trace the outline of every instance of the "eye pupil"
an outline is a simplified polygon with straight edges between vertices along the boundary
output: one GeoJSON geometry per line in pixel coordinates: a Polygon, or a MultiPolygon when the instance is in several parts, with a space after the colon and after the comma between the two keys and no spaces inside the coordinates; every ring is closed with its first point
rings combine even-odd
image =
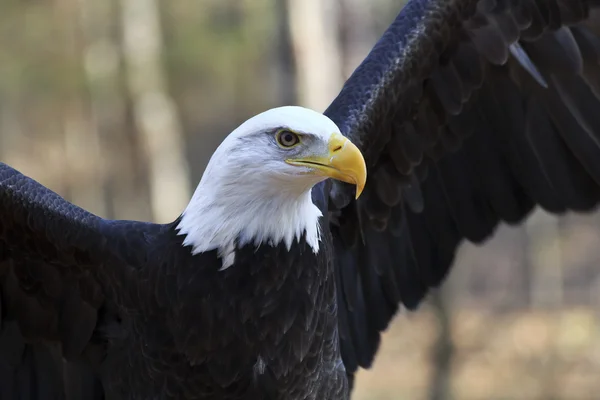
{"type": "Polygon", "coordinates": [[[295,133],[288,131],[284,131],[279,133],[278,140],[281,145],[285,147],[290,147],[295,145],[299,142],[299,138],[298,137],[295,133]]]}

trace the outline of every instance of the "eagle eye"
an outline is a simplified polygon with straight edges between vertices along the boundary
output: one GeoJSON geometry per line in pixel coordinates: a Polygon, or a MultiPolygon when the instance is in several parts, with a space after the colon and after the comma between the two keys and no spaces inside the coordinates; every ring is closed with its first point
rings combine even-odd
{"type": "Polygon", "coordinates": [[[298,134],[288,130],[281,130],[277,132],[276,137],[278,144],[282,147],[286,148],[290,148],[298,144],[300,141],[298,134]]]}

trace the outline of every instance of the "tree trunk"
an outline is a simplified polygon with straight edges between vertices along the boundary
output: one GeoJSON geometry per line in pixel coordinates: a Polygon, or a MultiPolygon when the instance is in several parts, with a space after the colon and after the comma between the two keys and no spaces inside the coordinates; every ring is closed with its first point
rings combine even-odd
{"type": "Polygon", "coordinates": [[[452,339],[452,327],[450,307],[451,297],[451,290],[442,286],[438,289],[432,292],[431,298],[437,319],[439,329],[437,338],[433,348],[432,363],[434,370],[430,385],[429,400],[445,400],[451,398],[450,393],[450,381],[451,377],[452,361],[454,353],[454,345],[452,339]]]}
{"type": "MultiPolygon", "coordinates": [[[[103,216],[107,215],[102,188],[103,176],[100,168],[101,150],[99,144],[98,133],[91,119],[87,94],[77,78],[72,80],[66,90],[68,94],[62,111],[63,123],[65,162],[64,166],[67,170],[69,179],[68,198],[77,205],[103,216]]],[[[57,0],[56,5],[56,14],[57,22],[63,26],[66,61],[67,68],[78,77],[82,72],[83,45],[82,32],[78,23],[78,16],[79,6],[75,0],[57,0]]]]}
{"type": "Polygon", "coordinates": [[[184,138],[174,103],[167,92],[165,74],[161,59],[162,45],[162,34],[159,15],[159,8],[156,0],[121,0],[124,53],[127,69],[128,87],[133,103],[134,118],[146,152],[149,175],[150,197],[153,219],[159,222],[173,221],[182,211],[190,199],[190,187],[189,170],[184,151],[184,138]]]}
{"type": "Polygon", "coordinates": [[[365,2],[361,0],[340,0],[340,8],[341,44],[343,63],[341,71],[346,80],[367,55],[371,49],[377,38],[373,26],[373,4],[369,2],[365,2]]]}
{"type": "Polygon", "coordinates": [[[533,307],[545,308],[549,307],[553,308],[562,306],[563,300],[563,276],[562,265],[561,232],[560,222],[553,216],[541,210],[536,210],[525,224],[528,237],[528,263],[531,267],[532,275],[531,302],[533,307]]]}
{"type": "Polygon", "coordinates": [[[296,70],[291,32],[288,21],[289,9],[289,4],[287,0],[276,0],[276,15],[278,36],[277,47],[274,57],[277,61],[278,69],[278,81],[277,86],[279,90],[278,96],[280,103],[287,105],[297,104],[297,89],[295,85],[296,81],[296,70]]]}
{"type": "Polygon", "coordinates": [[[106,213],[108,218],[123,219],[148,220],[152,217],[148,204],[147,182],[139,179],[140,161],[138,147],[134,140],[135,127],[128,123],[127,106],[127,89],[125,85],[122,54],[119,37],[119,24],[114,22],[118,14],[117,0],[106,0],[99,2],[95,0],[78,0],[81,8],[79,21],[83,35],[83,60],[85,80],[89,91],[92,118],[97,131],[102,152],[102,162],[104,177],[104,192],[106,200],[106,213]]]}
{"type": "Polygon", "coordinates": [[[288,12],[297,73],[296,78],[299,103],[317,111],[324,111],[337,94],[342,86],[341,59],[337,35],[338,17],[338,5],[336,0],[288,0],[288,12]]]}

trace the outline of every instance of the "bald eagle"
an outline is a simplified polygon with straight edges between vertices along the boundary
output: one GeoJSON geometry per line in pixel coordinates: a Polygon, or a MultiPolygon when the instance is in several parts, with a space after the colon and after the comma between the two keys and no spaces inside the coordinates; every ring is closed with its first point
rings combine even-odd
{"type": "Polygon", "coordinates": [[[345,84],[324,114],[294,106],[272,109],[247,120],[224,140],[212,157],[187,208],[175,222],[167,224],[107,220],[88,213],[5,164],[0,165],[0,399],[348,399],[356,370],[371,366],[382,333],[400,307],[415,309],[430,289],[442,283],[461,241],[483,242],[500,222],[519,223],[537,206],[556,214],[594,209],[600,200],[600,21],[591,0],[411,0],[345,84]]]}

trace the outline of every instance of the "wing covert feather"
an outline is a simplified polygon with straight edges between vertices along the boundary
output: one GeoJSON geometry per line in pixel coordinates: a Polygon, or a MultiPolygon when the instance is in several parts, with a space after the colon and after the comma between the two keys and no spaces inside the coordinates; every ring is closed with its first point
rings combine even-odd
{"type": "Polygon", "coordinates": [[[106,297],[102,280],[105,274],[102,270],[109,261],[103,229],[104,220],[73,205],[41,185],[0,162],[0,383],[0,399],[102,399],[104,394],[98,375],[90,368],[99,362],[106,349],[98,334],[98,327],[105,322],[106,297]]]}

